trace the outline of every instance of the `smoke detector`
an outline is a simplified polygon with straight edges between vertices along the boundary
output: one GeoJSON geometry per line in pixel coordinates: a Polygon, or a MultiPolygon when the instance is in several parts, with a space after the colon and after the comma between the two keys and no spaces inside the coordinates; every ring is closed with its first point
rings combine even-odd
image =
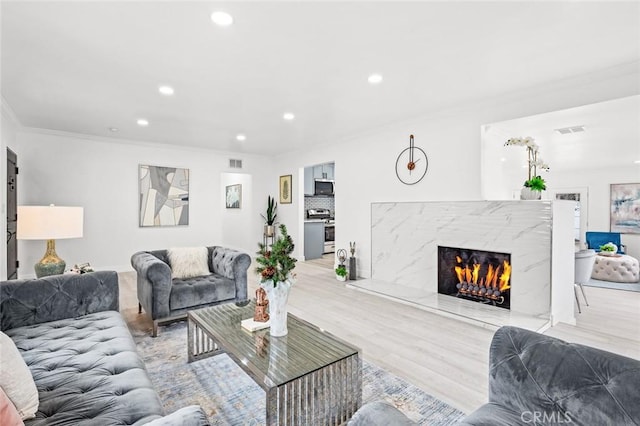
{"type": "Polygon", "coordinates": [[[576,125],[578,126],[573,126],[555,129],[554,130],[558,133],[563,135],[567,134],[584,132],[585,130],[585,126],[583,125],[576,125]]]}

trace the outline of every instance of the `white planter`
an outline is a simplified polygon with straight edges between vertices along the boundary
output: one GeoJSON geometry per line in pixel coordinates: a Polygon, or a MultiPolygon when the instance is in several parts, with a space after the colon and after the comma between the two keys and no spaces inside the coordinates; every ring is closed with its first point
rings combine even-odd
{"type": "Polygon", "coordinates": [[[345,282],[347,277],[346,276],[342,276],[336,275],[336,278],[338,281],[345,282]]]}
{"type": "Polygon", "coordinates": [[[521,190],[520,199],[523,200],[540,200],[541,198],[541,191],[534,191],[527,187],[523,187],[521,190]]]}
{"type": "Polygon", "coordinates": [[[272,280],[267,282],[261,283],[261,287],[266,291],[269,302],[270,331],[270,335],[276,337],[284,336],[288,334],[287,323],[287,304],[289,293],[291,286],[291,282],[287,281],[283,282],[278,282],[276,286],[272,280]]]}

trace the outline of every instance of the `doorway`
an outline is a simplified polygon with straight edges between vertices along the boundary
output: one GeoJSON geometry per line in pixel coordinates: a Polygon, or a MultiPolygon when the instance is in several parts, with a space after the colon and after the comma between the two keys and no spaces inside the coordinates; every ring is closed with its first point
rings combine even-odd
{"type": "Polygon", "coordinates": [[[17,161],[17,155],[9,149],[7,149],[7,190],[6,194],[7,216],[7,280],[13,280],[18,278],[17,242],[16,234],[17,226],[17,176],[18,172],[17,161]]]}

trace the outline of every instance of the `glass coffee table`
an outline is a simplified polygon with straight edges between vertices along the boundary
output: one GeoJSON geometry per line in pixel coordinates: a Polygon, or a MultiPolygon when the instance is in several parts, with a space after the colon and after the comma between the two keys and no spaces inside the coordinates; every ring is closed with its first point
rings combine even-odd
{"type": "Polygon", "coordinates": [[[288,313],[288,336],[271,337],[268,329],[251,332],[241,327],[241,320],[253,317],[255,301],[245,306],[237,306],[231,303],[196,310],[188,312],[188,361],[192,362],[225,352],[240,367],[266,392],[266,425],[339,425],[347,422],[361,405],[362,371],[362,361],[360,350],[312,324],[288,313]]]}

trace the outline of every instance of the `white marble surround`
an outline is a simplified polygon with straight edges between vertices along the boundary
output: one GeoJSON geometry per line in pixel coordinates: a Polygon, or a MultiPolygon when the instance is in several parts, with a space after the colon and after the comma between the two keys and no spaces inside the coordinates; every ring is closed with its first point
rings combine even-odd
{"type": "MultiPolygon", "coordinates": [[[[529,318],[535,321],[525,328],[541,329],[551,320],[552,240],[553,216],[552,201],[449,201],[435,202],[371,203],[372,280],[355,281],[353,286],[436,309],[497,325],[514,324],[509,318],[529,318]],[[474,302],[437,294],[437,246],[457,247],[491,251],[511,254],[511,311],[479,304],[474,302]]],[[[570,232],[566,232],[567,245],[571,251],[573,242],[570,232]]]]}

